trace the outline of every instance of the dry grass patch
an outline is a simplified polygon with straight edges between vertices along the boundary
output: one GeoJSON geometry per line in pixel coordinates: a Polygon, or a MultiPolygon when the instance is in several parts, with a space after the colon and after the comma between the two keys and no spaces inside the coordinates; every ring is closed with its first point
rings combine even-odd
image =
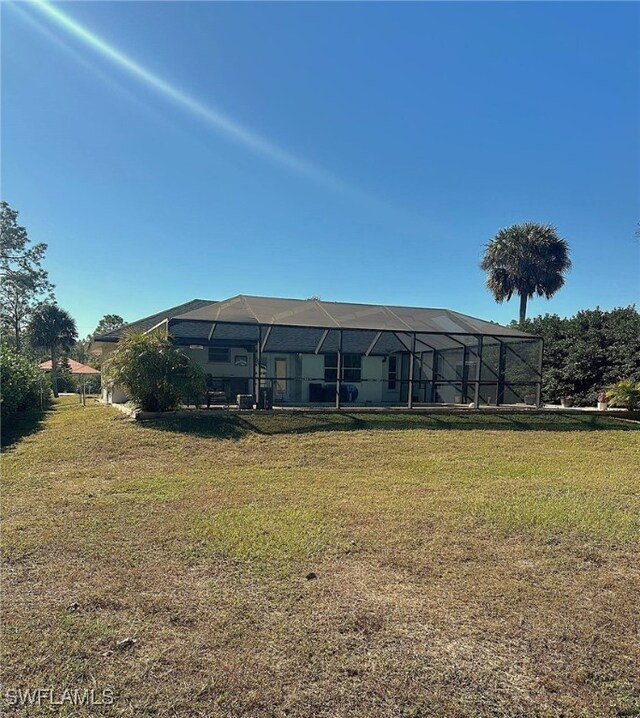
{"type": "MultiPolygon", "coordinates": [[[[331,717],[572,716],[576,718],[640,715],[639,634],[640,548],[640,434],[634,424],[597,417],[523,415],[217,415],[204,419],[136,424],[101,406],[80,407],[62,402],[3,455],[3,689],[45,686],[115,689],[114,705],[55,708],[60,716],[270,716],[331,717]],[[117,642],[130,637],[137,641],[122,649],[117,642]]],[[[17,711],[4,701],[7,715],[52,715],[48,705],[17,711]]]]}

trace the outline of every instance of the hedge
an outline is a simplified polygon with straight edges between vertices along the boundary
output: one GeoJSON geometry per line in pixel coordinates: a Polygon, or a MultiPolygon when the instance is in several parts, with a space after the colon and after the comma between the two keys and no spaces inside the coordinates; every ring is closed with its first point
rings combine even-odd
{"type": "Polygon", "coordinates": [[[43,382],[42,372],[37,364],[21,353],[6,345],[0,345],[0,410],[3,418],[12,416],[21,411],[40,407],[41,390],[43,390],[47,401],[50,396],[50,388],[48,382],[43,382]]]}

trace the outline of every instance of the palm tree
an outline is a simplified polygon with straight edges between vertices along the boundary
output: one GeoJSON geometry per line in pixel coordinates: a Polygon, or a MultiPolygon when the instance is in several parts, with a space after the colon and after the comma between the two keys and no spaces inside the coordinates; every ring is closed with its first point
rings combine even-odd
{"type": "Polygon", "coordinates": [[[29,338],[33,347],[47,349],[52,363],[52,384],[54,396],[58,398],[57,377],[57,367],[59,354],[70,350],[78,336],[75,322],[69,313],[55,305],[49,304],[42,304],[34,312],[29,327],[29,338]]]}
{"type": "Polygon", "coordinates": [[[487,272],[486,284],[498,303],[511,299],[514,294],[520,297],[519,321],[522,326],[526,318],[527,300],[535,295],[550,299],[565,283],[564,275],[571,267],[569,244],[557,235],[557,229],[553,226],[529,222],[510,226],[500,230],[486,246],[481,268],[487,272]]]}

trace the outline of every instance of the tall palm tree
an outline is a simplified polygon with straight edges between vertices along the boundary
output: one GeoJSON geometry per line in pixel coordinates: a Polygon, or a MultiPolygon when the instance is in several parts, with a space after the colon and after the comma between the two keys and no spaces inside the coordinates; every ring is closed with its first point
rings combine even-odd
{"type": "Polygon", "coordinates": [[[510,300],[515,293],[520,297],[519,321],[522,326],[526,318],[527,300],[535,295],[550,299],[565,283],[564,275],[571,267],[569,244],[557,235],[557,230],[554,226],[529,222],[514,225],[500,230],[486,246],[480,267],[487,272],[486,284],[498,303],[510,300]]]}
{"type": "Polygon", "coordinates": [[[42,304],[34,311],[28,330],[30,342],[36,348],[48,349],[52,364],[52,384],[54,396],[58,398],[57,375],[57,366],[60,353],[68,352],[78,337],[75,322],[69,313],[55,305],[49,304],[42,304]]]}

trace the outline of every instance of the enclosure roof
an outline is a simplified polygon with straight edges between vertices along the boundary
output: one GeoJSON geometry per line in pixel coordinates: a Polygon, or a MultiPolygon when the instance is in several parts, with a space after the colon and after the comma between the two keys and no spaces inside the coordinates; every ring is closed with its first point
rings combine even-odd
{"type": "Polygon", "coordinates": [[[152,328],[161,322],[169,319],[185,312],[189,312],[216,303],[212,300],[207,300],[195,299],[190,301],[167,309],[136,321],[126,324],[122,327],[106,334],[95,336],[92,341],[99,342],[111,342],[118,341],[124,333],[129,331],[144,332],[152,328]]]}
{"type": "MultiPolygon", "coordinates": [[[[100,370],[84,364],[72,359],[68,359],[67,363],[70,369],[71,374],[78,375],[86,375],[101,374],[100,370]]],[[[52,365],[51,359],[43,362],[39,366],[42,371],[51,371],[52,365]]]]}
{"type": "Polygon", "coordinates": [[[523,338],[532,336],[512,328],[489,322],[446,309],[425,308],[333,302],[312,299],[302,300],[239,295],[230,299],[201,306],[173,316],[173,320],[188,321],[199,321],[281,326],[314,327],[345,329],[359,329],[400,332],[422,332],[450,334],[476,334],[519,337],[523,338]]]}

